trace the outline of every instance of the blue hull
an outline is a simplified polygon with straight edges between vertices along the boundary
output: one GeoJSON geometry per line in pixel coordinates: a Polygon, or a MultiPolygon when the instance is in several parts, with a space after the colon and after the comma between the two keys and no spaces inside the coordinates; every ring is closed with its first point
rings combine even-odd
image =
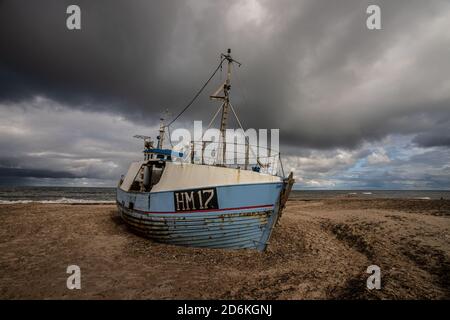
{"type": "Polygon", "coordinates": [[[178,211],[174,202],[174,192],[181,191],[152,193],[128,192],[118,189],[117,194],[117,203],[120,215],[130,228],[143,235],[156,241],[170,244],[197,247],[238,249],[247,248],[256,249],[261,251],[265,249],[273,228],[278,218],[280,194],[284,183],[264,183],[257,184],[222,186],[214,187],[217,191],[217,203],[218,207],[214,209],[178,211]]]}

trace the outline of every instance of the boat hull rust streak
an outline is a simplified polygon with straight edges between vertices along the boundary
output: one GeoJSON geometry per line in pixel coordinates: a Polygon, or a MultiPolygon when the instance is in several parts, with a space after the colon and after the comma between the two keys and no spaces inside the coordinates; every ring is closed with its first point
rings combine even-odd
{"type": "Polygon", "coordinates": [[[283,182],[275,183],[217,186],[216,188],[219,208],[207,210],[187,211],[176,211],[173,199],[175,191],[148,193],[126,192],[118,188],[117,195],[117,204],[120,216],[132,230],[156,241],[177,245],[200,247],[237,249],[248,248],[263,251],[266,247],[273,225],[278,220],[280,195],[283,188],[283,182]]]}

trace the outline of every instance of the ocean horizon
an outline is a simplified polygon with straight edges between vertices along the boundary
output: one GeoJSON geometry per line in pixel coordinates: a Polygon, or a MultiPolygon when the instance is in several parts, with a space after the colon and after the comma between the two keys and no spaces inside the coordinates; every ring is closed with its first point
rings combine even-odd
{"type": "MultiPolygon", "coordinates": [[[[69,204],[76,203],[115,203],[116,191],[115,187],[72,187],[50,186],[0,186],[0,204],[31,203],[65,203],[69,204]]],[[[377,198],[394,199],[421,199],[425,200],[442,199],[450,199],[450,190],[399,190],[361,189],[355,190],[350,189],[348,190],[292,190],[290,198],[298,200],[339,198],[345,197],[350,198],[373,199],[377,198]]]]}

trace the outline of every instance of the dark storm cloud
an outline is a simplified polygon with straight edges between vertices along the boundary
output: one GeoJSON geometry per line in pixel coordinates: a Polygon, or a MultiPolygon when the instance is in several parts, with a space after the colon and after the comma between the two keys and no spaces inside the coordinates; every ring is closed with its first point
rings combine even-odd
{"type": "Polygon", "coordinates": [[[421,146],[426,147],[430,147],[441,146],[450,147],[450,136],[448,132],[444,132],[445,135],[443,135],[432,133],[420,134],[415,137],[413,141],[414,142],[421,146]]]}
{"type": "MultiPolygon", "coordinates": [[[[281,141],[286,144],[316,148],[355,147],[365,140],[376,140],[392,133],[434,135],[435,114],[449,109],[450,101],[448,74],[450,69],[450,42],[447,36],[450,7],[449,1],[361,1],[357,0],[335,1],[245,1],[223,2],[201,1],[14,1],[0,1],[0,100],[5,101],[20,101],[40,94],[75,108],[116,112],[141,123],[155,121],[162,110],[168,107],[173,114],[181,109],[218,63],[218,53],[229,47],[244,66],[239,68],[233,92],[235,104],[246,127],[281,128],[281,141]],[[65,24],[67,5],[77,3],[82,9],[82,31],[67,31],[65,24]],[[382,12],[382,31],[370,31],[365,27],[366,9],[369,4],[380,4],[382,12]],[[419,124],[419,129],[411,120],[419,124]]],[[[183,120],[206,119],[215,109],[203,95],[199,102],[183,120]]]]}
{"type": "Polygon", "coordinates": [[[414,138],[412,142],[413,142],[419,146],[424,147],[450,147],[450,111],[448,115],[443,115],[436,123],[432,131],[428,132],[420,133],[414,138]]]}
{"type": "MultiPolygon", "coordinates": [[[[285,168],[294,170],[300,186],[313,188],[356,187],[365,188],[376,187],[447,188],[450,175],[448,163],[450,140],[450,3],[446,0],[375,0],[371,1],[349,0],[336,1],[320,0],[249,0],[222,2],[205,0],[130,1],[0,0],[0,184],[21,183],[103,184],[114,185],[131,160],[140,159],[141,142],[130,138],[135,134],[153,135],[161,112],[167,107],[173,115],[180,111],[208,77],[219,61],[219,53],[230,47],[235,58],[244,64],[233,72],[232,102],[246,128],[279,128],[283,154],[287,154],[285,168]],[[382,17],[382,31],[370,31],[365,27],[368,4],[380,4],[382,17]],[[70,31],[66,28],[66,9],[69,4],[79,4],[82,12],[82,30],[70,31]]],[[[218,106],[208,101],[208,97],[225,78],[223,69],[176,126],[192,126],[192,120],[209,120],[218,106]]]]}
{"type": "Polygon", "coordinates": [[[155,87],[149,79],[160,80],[161,76],[158,71],[161,58],[168,49],[166,39],[170,38],[171,26],[177,13],[175,2],[152,3],[145,1],[137,1],[132,5],[126,1],[81,1],[77,2],[82,8],[82,31],[69,31],[66,27],[66,8],[72,1],[57,1],[32,2],[24,1],[3,1],[0,5],[0,49],[1,53],[2,87],[0,97],[6,100],[18,100],[38,94],[44,94],[60,101],[67,102],[91,108],[103,108],[112,101],[126,102],[121,104],[122,112],[139,113],[138,106],[146,110],[149,102],[157,103],[159,95],[154,94],[166,86],[155,87]],[[153,8],[157,4],[157,11],[153,8]]]}
{"type": "Polygon", "coordinates": [[[25,177],[42,178],[76,178],[76,176],[70,173],[66,172],[57,171],[43,170],[21,169],[17,168],[6,168],[0,167],[0,177],[5,178],[21,178],[25,177]]]}

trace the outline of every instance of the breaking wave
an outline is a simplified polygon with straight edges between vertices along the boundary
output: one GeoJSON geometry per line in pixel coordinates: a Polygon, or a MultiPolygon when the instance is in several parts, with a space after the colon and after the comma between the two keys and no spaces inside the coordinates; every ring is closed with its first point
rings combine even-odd
{"type": "Polygon", "coordinates": [[[67,198],[63,197],[58,199],[52,200],[25,200],[27,199],[19,200],[0,200],[0,204],[27,204],[32,203],[53,204],[108,204],[115,203],[115,201],[113,200],[95,200],[81,199],[67,198]]]}

